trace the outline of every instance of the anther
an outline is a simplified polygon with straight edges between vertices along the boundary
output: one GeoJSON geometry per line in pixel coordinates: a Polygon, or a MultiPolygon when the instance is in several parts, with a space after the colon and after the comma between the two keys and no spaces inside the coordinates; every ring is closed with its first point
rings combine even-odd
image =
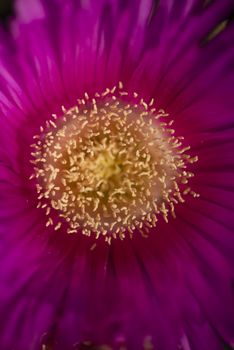
{"type": "Polygon", "coordinates": [[[31,163],[35,166],[30,179],[37,182],[36,187],[38,194],[38,208],[44,208],[47,218],[46,227],[53,225],[56,232],[63,226],[62,222],[51,218],[52,210],[58,211],[58,217],[66,221],[69,234],[75,234],[79,228],[87,236],[93,234],[97,238],[104,235],[106,242],[110,243],[113,238],[123,239],[127,234],[133,237],[137,231],[145,237],[157,223],[160,215],[168,223],[170,215],[175,218],[175,204],[184,203],[184,195],[190,194],[194,197],[199,196],[186,185],[194,175],[187,167],[198,160],[196,156],[191,157],[186,153],[191,147],[182,145],[183,138],[175,136],[172,127],[173,121],[164,122],[160,120],[169,115],[163,110],[155,111],[153,98],[148,104],[142,99],[138,100],[138,94],[134,92],[130,98],[128,92],[123,90],[123,85],[120,81],[117,87],[108,88],[102,93],[97,93],[91,98],[86,91],[83,98],[78,99],[78,105],[68,110],[62,107],[62,116],[52,115],[53,120],[46,121],[46,126],[40,126],[40,134],[34,136],[33,150],[31,163]],[[131,102],[125,102],[129,97],[131,102]]]}

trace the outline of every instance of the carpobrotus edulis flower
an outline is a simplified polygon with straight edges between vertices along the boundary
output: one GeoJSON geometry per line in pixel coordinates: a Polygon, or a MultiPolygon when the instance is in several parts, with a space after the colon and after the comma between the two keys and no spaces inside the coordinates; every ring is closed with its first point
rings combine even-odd
{"type": "Polygon", "coordinates": [[[83,0],[15,0],[16,15],[9,24],[9,31],[0,31],[1,72],[0,83],[1,98],[0,175],[1,196],[0,203],[0,315],[0,348],[4,350],[67,350],[77,349],[122,350],[176,350],[220,350],[234,345],[233,236],[233,104],[232,100],[233,72],[233,25],[231,19],[232,1],[83,0]]]}

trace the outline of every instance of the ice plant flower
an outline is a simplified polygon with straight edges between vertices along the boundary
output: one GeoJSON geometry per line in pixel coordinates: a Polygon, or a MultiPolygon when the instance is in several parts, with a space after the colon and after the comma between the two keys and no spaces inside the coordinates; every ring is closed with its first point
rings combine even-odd
{"type": "Polygon", "coordinates": [[[0,30],[0,121],[0,267],[0,349],[5,350],[145,350],[149,349],[170,350],[219,350],[234,347],[234,238],[233,201],[234,197],[233,138],[233,42],[234,34],[231,16],[234,1],[146,0],[15,0],[15,16],[9,24],[9,31],[0,30]]]}

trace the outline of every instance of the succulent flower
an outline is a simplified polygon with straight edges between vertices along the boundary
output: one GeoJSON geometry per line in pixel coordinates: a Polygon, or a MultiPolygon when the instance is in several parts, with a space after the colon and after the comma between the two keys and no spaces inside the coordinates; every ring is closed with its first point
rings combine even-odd
{"type": "Polygon", "coordinates": [[[168,0],[15,0],[15,16],[9,21],[9,30],[0,28],[0,264],[0,350],[177,350],[219,350],[234,347],[234,222],[233,218],[234,200],[234,143],[233,88],[234,79],[233,54],[234,29],[232,21],[233,1],[168,0]]]}

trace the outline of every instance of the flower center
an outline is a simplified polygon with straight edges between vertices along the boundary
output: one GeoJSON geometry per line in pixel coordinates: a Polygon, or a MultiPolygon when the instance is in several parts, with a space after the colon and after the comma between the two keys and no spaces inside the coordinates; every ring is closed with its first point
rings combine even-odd
{"type": "MultiPolygon", "coordinates": [[[[159,120],[168,115],[161,109],[157,114],[152,106],[153,100],[147,105],[143,100],[139,101],[136,92],[130,99],[127,93],[123,91],[120,83],[119,90],[115,88],[106,91],[92,99],[86,94],[84,99],[78,100],[78,105],[68,111],[64,111],[62,119],[54,115],[54,120],[48,121],[46,131],[41,127],[41,134],[34,137],[38,142],[32,146],[37,150],[32,153],[35,159],[31,162],[35,165],[33,177],[37,178],[37,189],[40,201],[38,206],[45,207],[48,216],[52,208],[57,210],[60,217],[68,223],[68,233],[74,233],[80,230],[87,235],[105,235],[108,242],[113,238],[119,237],[123,239],[127,233],[132,236],[136,229],[144,235],[148,233],[150,228],[155,227],[160,213],[167,223],[169,213],[175,216],[174,205],[179,202],[184,202],[183,194],[190,192],[195,196],[197,195],[184,186],[193,174],[186,170],[187,164],[196,161],[196,157],[192,158],[185,153],[189,148],[182,148],[181,139],[173,136],[174,130],[170,129],[171,121],[167,124],[159,120]]],[[[50,216],[46,226],[54,223],[50,216]]],[[[58,229],[62,224],[58,221],[54,229],[58,229]]]]}

